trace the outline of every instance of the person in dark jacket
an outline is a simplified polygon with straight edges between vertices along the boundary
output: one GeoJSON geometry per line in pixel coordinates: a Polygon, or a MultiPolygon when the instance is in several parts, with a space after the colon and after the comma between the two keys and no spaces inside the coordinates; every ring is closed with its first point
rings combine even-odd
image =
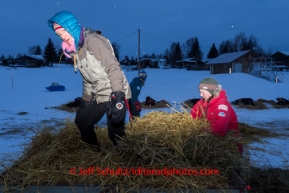
{"type": "Polygon", "coordinates": [[[130,112],[133,117],[138,117],[140,116],[141,106],[140,102],[138,98],[140,94],[142,87],[144,84],[147,78],[147,74],[144,70],[140,70],[139,74],[138,72],[138,77],[136,77],[130,82],[130,86],[132,94],[131,100],[130,98],[129,100],[129,104],[130,112]]]}
{"type": "MultiPolygon", "coordinates": [[[[209,121],[212,133],[215,135],[224,136],[230,131],[235,133],[237,136],[241,136],[238,126],[238,122],[236,114],[230,103],[227,99],[226,91],[221,89],[221,85],[219,85],[217,81],[213,78],[204,78],[200,83],[198,88],[199,88],[201,99],[197,102],[191,110],[191,115],[193,119],[205,118],[209,121]]],[[[241,154],[243,151],[243,145],[238,143],[238,148],[241,154]]]]}
{"type": "Polygon", "coordinates": [[[48,20],[48,25],[52,32],[56,35],[63,41],[62,44],[63,53],[69,58],[73,58],[75,73],[78,69],[82,76],[83,88],[80,107],[76,114],[75,122],[79,129],[83,142],[95,147],[99,148],[97,137],[94,131],[94,125],[98,123],[103,116],[106,115],[107,121],[108,133],[111,140],[116,146],[117,142],[117,138],[125,135],[124,127],[125,115],[126,115],[125,100],[131,98],[131,93],[129,85],[125,75],[122,70],[119,63],[116,58],[111,43],[106,37],[102,36],[100,31],[96,31],[81,26],[73,14],[67,11],[60,11],[48,20]]]}

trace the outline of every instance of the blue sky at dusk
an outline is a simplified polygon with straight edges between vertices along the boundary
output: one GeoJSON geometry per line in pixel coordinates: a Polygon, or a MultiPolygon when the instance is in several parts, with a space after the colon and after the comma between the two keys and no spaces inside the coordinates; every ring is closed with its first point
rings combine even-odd
{"type": "Polygon", "coordinates": [[[273,52],[280,51],[289,51],[289,27],[288,22],[289,14],[288,9],[289,5],[289,1],[285,0],[204,0],[127,0],[100,0],[96,1],[90,0],[79,1],[73,0],[26,0],[0,0],[0,17],[1,21],[0,30],[0,55],[4,54],[5,56],[12,55],[15,57],[18,53],[24,54],[28,54],[28,47],[38,45],[44,50],[45,44],[46,46],[49,36],[55,44],[56,48],[60,48],[60,41],[50,30],[47,25],[47,20],[57,12],[65,10],[72,12],[76,17],[82,26],[91,28],[101,30],[104,36],[117,43],[121,46],[120,51],[120,56],[122,59],[125,55],[137,57],[138,43],[138,29],[140,29],[141,55],[154,53],[159,54],[164,53],[165,49],[169,48],[172,42],[178,42],[183,43],[188,39],[194,37],[198,38],[201,50],[204,54],[204,60],[213,43],[215,42],[217,49],[223,40],[232,39],[237,34],[244,31],[247,38],[252,35],[259,39],[259,43],[264,50],[273,52]]]}

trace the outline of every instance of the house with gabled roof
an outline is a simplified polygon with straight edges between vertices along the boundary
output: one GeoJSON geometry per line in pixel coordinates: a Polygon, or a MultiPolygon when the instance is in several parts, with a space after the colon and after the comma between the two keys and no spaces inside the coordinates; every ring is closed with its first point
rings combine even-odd
{"type": "Polygon", "coordinates": [[[289,67],[289,51],[278,51],[276,52],[271,56],[273,60],[274,62],[275,60],[275,63],[279,65],[283,65],[289,67]]]}
{"type": "Polygon", "coordinates": [[[159,59],[158,61],[158,65],[159,67],[163,67],[163,68],[167,66],[167,60],[165,59],[159,59]]]}
{"type": "Polygon", "coordinates": [[[140,60],[140,64],[141,68],[145,68],[149,67],[152,68],[156,68],[160,67],[158,65],[158,59],[144,58],[140,60]]]}
{"type": "Polygon", "coordinates": [[[19,65],[21,65],[25,67],[36,67],[45,66],[47,65],[42,55],[24,55],[14,59],[15,63],[19,65]]]}
{"type": "Polygon", "coordinates": [[[208,65],[207,67],[206,63],[199,59],[192,57],[194,58],[185,58],[181,60],[177,61],[176,62],[175,66],[179,68],[187,68],[187,70],[208,70],[208,65]]]}
{"type": "Polygon", "coordinates": [[[124,59],[119,62],[121,65],[130,66],[130,61],[129,61],[125,59],[124,59]]]}
{"type": "Polygon", "coordinates": [[[14,59],[12,58],[0,58],[0,65],[7,66],[8,66],[14,63],[14,59]]]}
{"type": "Polygon", "coordinates": [[[210,66],[210,74],[217,74],[232,73],[241,72],[245,73],[249,67],[252,62],[254,62],[254,58],[258,58],[261,57],[252,50],[244,50],[246,51],[242,51],[227,53],[221,54],[221,55],[213,59],[212,59],[206,64],[210,66]]]}

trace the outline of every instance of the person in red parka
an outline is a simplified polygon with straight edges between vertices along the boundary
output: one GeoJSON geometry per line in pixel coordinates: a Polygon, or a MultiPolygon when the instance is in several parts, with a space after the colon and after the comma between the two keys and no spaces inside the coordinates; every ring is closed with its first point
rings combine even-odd
{"type": "MultiPolygon", "coordinates": [[[[238,122],[236,114],[230,103],[227,99],[226,91],[221,89],[222,88],[214,78],[204,78],[200,83],[198,88],[200,92],[201,99],[194,105],[190,112],[193,119],[205,118],[209,121],[212,132],[214,135],[225,136],[227,132],[231,131],[235,132],[237,136],[241,136],[238,126],[238,122]]],[[[238,147],[241,154],[243,151],[243,145],[239,143],[238,147]]]]}

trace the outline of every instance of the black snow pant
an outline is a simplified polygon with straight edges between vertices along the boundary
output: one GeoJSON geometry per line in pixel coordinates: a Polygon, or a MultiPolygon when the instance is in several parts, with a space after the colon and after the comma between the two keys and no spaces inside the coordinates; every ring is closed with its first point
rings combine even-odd
{"type": "Polygon", "coordinates": [[[110,102],[108,102],[97,104],[96,101],[86,102],[82,100],[81,99],[81,104],[76,114],[75,122],[79,128],[82,139],[82,141],[88,144],[92,145],[99,146],[96,135],[94,131],[94,125],[98,123],[102,117],[106,114],[107,117],[107,121],[108,133],[110,140],[114,143],[112,144],[117,145],[117,140],[118,136],[121,137],[125,135],[125,128],[124,123],[117,125],[112,124],[111,121],[110,117],[108,115],[109,110],[110,106],[110,102]]]}
{"type": "Polygon", "coordinates": [[[129,99],[129,106],[131,114],[133,117],[140,117],[140,113],[137,109],[135,103],[136,101],[137,103],[137,101],[129,99]]]}

